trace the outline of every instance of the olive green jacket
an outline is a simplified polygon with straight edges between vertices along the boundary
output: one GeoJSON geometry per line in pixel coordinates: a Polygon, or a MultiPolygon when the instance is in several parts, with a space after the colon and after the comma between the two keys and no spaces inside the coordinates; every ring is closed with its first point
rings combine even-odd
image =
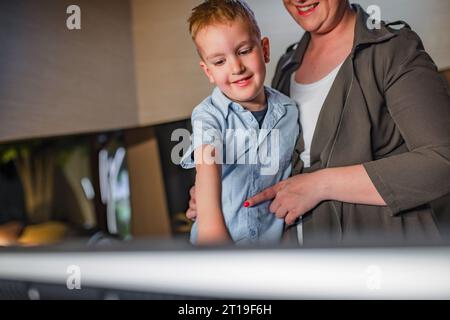
{"type": "MultiPolygon", "coordinates": [[[[400,30],[392,28],[393,24],[381,24],[381,28],[370,30],[366,24],[368,16],[360,6],[353,5],[357,13],[354,44],[351,53],[342,66],[323,105],[313,137],[311,151],[311,167],[305,170],[299,156],[304,148],[303,136],[299,137],[293,159],[293,174],[315,171],[324,168],[363,164],[370,178],[387,205],[383,207],[328,201],[323,202],[303,217],[303,240],[305,244],[326,243],[338,244],[347,241],[394,241],[421,242],[428,239],[435,240],[440,238],[433,212],[428,202],[450,193],[450,98],[448,86],[439,74],[433,61],[425,51],[420,38],[404,23],[400,30]]],[[[272,86],[289,96],[291,75],[300,65],[310,39],[309,33],[305,33],[299,44],[290,47],[278,63],[272,86]]],[[[289,234],[297,229],[291,227],[289,234]]]]}

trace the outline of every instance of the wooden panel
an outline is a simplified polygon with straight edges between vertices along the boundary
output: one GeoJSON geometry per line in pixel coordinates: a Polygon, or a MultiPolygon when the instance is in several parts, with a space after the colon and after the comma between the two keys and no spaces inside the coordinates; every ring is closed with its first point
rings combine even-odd
{"type": "Polygon", "coordinates": [[[134,126],[138,121],[134,75],[132,46],[130,5],[128,0],[77,0],[76,2],[69,0],[16,0],[14,1],[1,1],[0,6],[0,141],[66,134],[96,131],[134,126]],[[67,7],[75,3],[81,8],[81,30],[67,30],[66,21],[69,16],[66,12],[67,7]]]}
{"type": "Polygon", "coordinates": [[[169,215],[167,206],[161,167],[157,142],[154,132],[152,128],[131,129],[125,133],[125,139],[127,147],[127,162],[129,170],[131,195],[132,215],[132,235],[135,237],[151,236],[160,237],[167,237],[171,235],[170,228],[169,215]]]}
{"type": "Polygon", "coordinates": [[[202,2],[197,0],[170,1],[152,0],[132,0],[133,26],[138,97],[140,113],[140,122],[144,125],[155,124],[189,118],[194,107],[210,94],[211,88],[207,79],[202,73],[199,64],[199,60],[188,31],[187,19],[193,7],[202,2]]]}

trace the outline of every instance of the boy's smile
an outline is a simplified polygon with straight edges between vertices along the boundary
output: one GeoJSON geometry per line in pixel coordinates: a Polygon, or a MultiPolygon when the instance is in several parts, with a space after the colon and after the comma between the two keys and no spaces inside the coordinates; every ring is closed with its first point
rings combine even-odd
{"type": "Polygon", "coordinates": [[[266,73],[265,63],[269,62],[269,43],[267,38],[260,40],[251,31],[248,25],[241,18],[229,23],[219,23],[211,25],[199,31],[195,39],[195,42],[202,58],[200,64],[210,82],[218,86],[221,91],[230,99],[240,104],[251,111],[256,111],[265,107],[266,103],[266,99],[264,89],[264,81],[266,73]]]}
{"type": "Polygon", "coordinates": [[[240,87],[244,87],[248,85],[250,82],[252,78],[252,76],[248,76],[248,77],[243,78],[234,82],[233,83],[240,87]]]}

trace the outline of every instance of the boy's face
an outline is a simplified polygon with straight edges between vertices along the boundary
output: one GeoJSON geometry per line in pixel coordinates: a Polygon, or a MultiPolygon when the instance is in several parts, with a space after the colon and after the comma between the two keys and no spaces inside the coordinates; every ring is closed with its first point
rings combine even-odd
{"type": "Polygon", "coordinates": [[[210,82],[218,86],[221,91],[230,99],[249,109],[265,105],[264,82],[266,72],[265,63],[269,63],[269,42],[267,38],[260,40],[252,33],[250,28],[242,19],[238,19],[230,24],[214,24],[200,30],[195,38],[195,42],[202,58],[200,64],[210,82]]]}

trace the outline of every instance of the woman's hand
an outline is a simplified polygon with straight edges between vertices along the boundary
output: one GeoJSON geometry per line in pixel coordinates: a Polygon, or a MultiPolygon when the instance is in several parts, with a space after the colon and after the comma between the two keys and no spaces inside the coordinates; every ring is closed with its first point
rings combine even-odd
{"type": "Polygon", "coordinates": [[[189,219],[195,221],[197,217],[196,197],[195,192],[195,186],[196,185],[192,186],[189,192],[190,192],[189,208],[187,209],[186,216],[189,219]]]}
{"type": "Polygon", "coordinates": [[[322,201],[326,199],[326,185],[323,180],[321,170],[313,173],[297,175],[280,182],[256,195],[248,200],[248,205],[253,206],[262,202],[274,199],[270,206],[270,212],[274,213],[277,218],[284,219],[287,225],[293,224],[297,218],[303,215],[315,207],[322,201]]]}
{"type": "MultiPolygon", "coordinates": [[[[270,207],[270,211],[274,213],[279,219],[283,218],[288,225],[294,223],[297,218],[314,208],[317,204],[325,199],[324,186],[319,180],[320,172],[297,175],[286,180],[282,181],[254,196],[248,200],[249,206],[253,206],[265,201],[274,199],[270,207]]],[[[196,220],[197,216],[195,185],[190,190],[190,196],[189,207],[186,213],[186,217],[192,220],[196,220]]]]}
{"type": "Polygon", "coordinates": [[[322,201],[327,200],[334,200],[342,202],[381,206],[386,206],[386,203],[376,189],[363,166],[364,165],[353,165],[353,166],[323,169],[307,174],[299,174],[281,182],[265,190],[248,200],[248,205],[253,206],[259,203],[274,199],[269,209],[279,218],[284,218],[286,223],[290,224],[294,223],[296,219],[312,209],[322,201]]]}

